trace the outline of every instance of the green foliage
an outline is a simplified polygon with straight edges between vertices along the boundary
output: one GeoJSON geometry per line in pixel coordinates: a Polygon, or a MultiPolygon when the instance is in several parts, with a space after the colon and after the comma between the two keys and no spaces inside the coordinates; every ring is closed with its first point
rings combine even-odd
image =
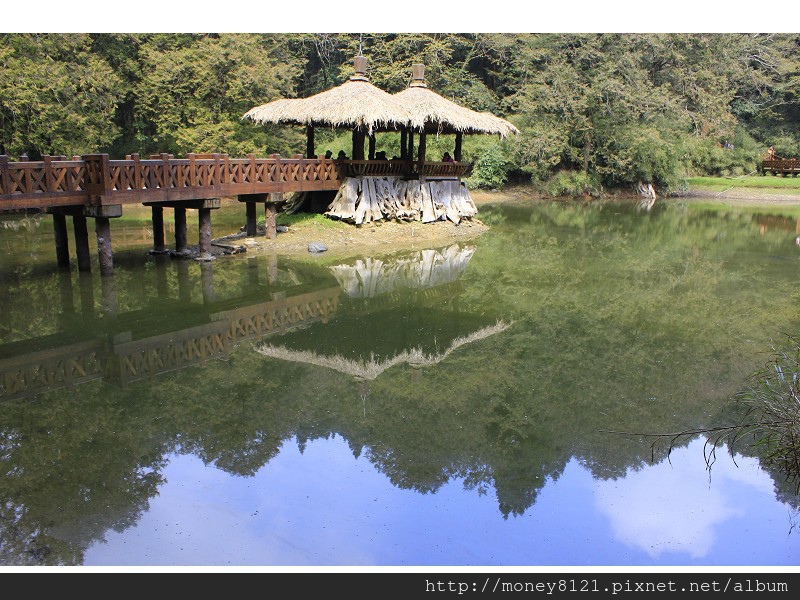
{"type": "Polygon", "coordinates": [[[123,93],[123,83],[107,62],[91,51],[91,37],[83,34],[0,34],[0,152],[16,156],[26,153],[33,160],[44,154],[69,156],[95,152],[101,147],[112,142],[119,133],[113,122],[114,113],[123,93]]]}
{"type": "Polygon", "coordinates": [[[687,171],[688,176],[703,174],[719,176],[738,176],[750,174],[756,172],[766,149],[755,141],[747,132],[739,129],[734,137],[730,140],[717,141],[712,139],[686,138],[687,171]],[[725,142],[729,142],[733,147],[724,147],[725,142]]]}
{"type": "Polygon", "coordinates": [[[562,170],[557,172],[546,181],[542,183],[538,186],[548,195],[554,197],[578,197],[586,195],[597,196],[601,189],[596,177],[582,171],[568,170],[562,170]]]}
{"type": "MultiPolygon", "coordinates": [[[[483,136],[465,135],[464,158],[475,164],[472,186],[495,188],[522,176],[536,182],[549,181],[558,170],[587,172],[591,187],[627,187],[641,180],[665,192],[680,188],[685,177],[705,174],[735,176],[753,173],[769,144],[783,157],[800,156],[800,84],[797,34],[710,34],[664,33],[632,34],[345,33],[227,34],[180,33],[14,34],[0,34],[0,151],[13,155],[72,154],[107,151],[114,154],[214,152],[294,155],[305,151],[304,130],[297,126],[257,126],[240,118],[251,107],[279,98],[306,97],[342,83],[352,74],[352,59],[360,50],[368,59],[367,75],[373,84],[393,94],[409,85],[412,63],[424,63],[426,84],[439,94],[466,107],[509,118],[523,134],[499,145],[483,136]],[[718,147],[724,140],[733,143],[734,149],[718,147]]],[[[350,131],[335,129],[317,131],[317,151],[351,152],[350,131]]],[[[376,148],[391,156],[401,154],[398,133],[378,133],[376,148]]],[[[430,136],[427,156],[436,158],[453,147],[452,136],[430,136]]]]}
{"type": "Polygon", "coordinates": [[[737,400],[743,403],[746,408],[746,419],[741,428],[736,430],[736,439],[746,437],[750,440],[755,439],[754,445],[763,461],[785,473],[788,479],[795,482],[796,492],[800,492],[800,344],[797,339],[790,336],[784,346],[775,348],[769,361],[752,375],[747,387],[737,394],[737,400]]]}
{"type": "Polygon", "coordinates": [[[507,181],[509,163],[500,145],[494,144],[485,149],[482,153],[478,155],[474,163],[472,172],[466,181],[468,186],[476,188],[483,188],[494,189],[502,187],[507,181]]]}
{"type": "Polygon", "coordinates": [[[264,147],[254,147],[253,125],[242,122],[241,116],[253,106],[288,95],[291,85],[292,62],[286,63],[285,42],[282,38],[252,34],[222,34],[217,36],[192,36],[164,46],[165,38],[157,35],[141,47],[139,53],[144,66],[143,76],[136,89],[137,100],[143,115],[151,122],[154,129],[149,150],[185,154],[191,152],[221,152],[239,156],[255,151],[264,154],[279,151],[273,144],[270,148],[270,136],[260,137],[264,147]]]}

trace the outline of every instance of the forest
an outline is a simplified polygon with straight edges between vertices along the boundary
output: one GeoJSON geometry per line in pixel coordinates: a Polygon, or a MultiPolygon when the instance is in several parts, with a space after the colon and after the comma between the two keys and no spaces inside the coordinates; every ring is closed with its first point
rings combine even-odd
{"type": "MultiPolygon", "coordinates": [[[[702,175],[738,176],[755,172],[769,145],[783,158],[800,156],[800,34],[778,33],[376,33],[205,33],[0,33],[0,153],[15,161],[24,155],[33,161],[44,155],[107,153],[113,158],[166,152],[176,154],[219,152],[234,156],[302,153],[305,131],[295,126],[258,126],[241,118],[251,108],[279,98],[307,97],[343,83],[353,73],[353,58],[360,53],[367,57],[369,82],[392,94],[409,86],[412,63],[424,63],[426,85],[438,94],[477,111],[487,111],[512,121],[522,133],[508,140],[489,136],[465,136],[463,157],[475,166],[468,182],[475,187],[498,188],[511,183],[531,183],[553,194],[594,193],[651,182],[661,193],[683,189],[687,177],[702,175]]],[[[334,151],[350,149],[350,131],[331,130],[317,132],[318,147],[334,151]]],[[[379,134],[378,147],[391,155],[399,152],[399,135],[379,134]]],[[[452,149],[452,141],[445,135],[427,141],[429,154],[452,149]]]]}

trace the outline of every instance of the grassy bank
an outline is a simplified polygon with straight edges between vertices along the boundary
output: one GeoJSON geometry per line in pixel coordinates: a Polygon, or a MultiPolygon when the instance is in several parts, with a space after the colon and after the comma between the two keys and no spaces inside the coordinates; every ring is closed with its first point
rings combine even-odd
{"type": "Polygon", "coordinates": [[[769,175],[751,175],[738,177],[695,177],[687,179],[690,193],[695,191],[720,192],[735,188],[740,189],[758,190],[765,194],[800,195],[800,178],[791,176],[786,177],[769,175]]]}
{"type": "Polygon", "coordinates": [[[688,190],[680,194],[676,194],[670,197],[683,200],[690,197],[695,202],[707,204],[709,208],[726,209],[733,207],[752,210],[761,213],[773,213],[800,219],[800,178],[765,175],[751,175],[739,177],[694,177],[687,180],[688,190]]]}

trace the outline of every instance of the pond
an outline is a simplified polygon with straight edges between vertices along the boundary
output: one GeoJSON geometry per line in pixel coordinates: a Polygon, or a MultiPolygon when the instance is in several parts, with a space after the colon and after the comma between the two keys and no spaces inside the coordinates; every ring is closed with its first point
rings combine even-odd
{"type": "MultiPolygon", "coordinates": [[[[741,414],[734,397],[780,345],[800,330],[798,211],[721,208],[685,201],[660,202],[647,211],[634,202],[539,202],[528,205],[499,202],[480,206],[479,216],[492,230],[476,239],[421,250],[343,259],[295,258],[245,252],[206,263],[150,255],[147,231],[114,229],[114,276],[57,270],[50,216],[5,216],[0,221],[0,467],[0,566],[409,567],[628,567],[797,566],[800,556],[796,483],[760,459],[750,445],[720,446],[709,469],[704,435],[668,436],[734,424],[741,414]]],[[[231,232],[245,217],[214,214],[215,236],[231,232]]]]}

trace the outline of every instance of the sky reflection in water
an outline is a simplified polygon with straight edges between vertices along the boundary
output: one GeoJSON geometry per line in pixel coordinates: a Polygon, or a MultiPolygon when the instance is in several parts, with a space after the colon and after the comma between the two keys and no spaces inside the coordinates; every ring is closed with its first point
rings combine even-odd
{"type": "Polygon", "coordinates": [[[85,566],[130,565],[308,566],[341,565],[385,566],[598,565],[796,565],[800,550],[800,538],[792,531],[798,517],[788,506],[773,502],[773,483],[753,459],[739,456],[735,462],[723,452],[709,474],[704,463],[701,439],[672,452],[670,461],[645,466],[619,480],[596,480],[574,459],[556,481],[547,481],[535,505],[519,516],[503,519],[493,495],[464,490],[461,481],[450,481],[434,494],[421,494],[395,487],[363,457],[354,458],[343,438],[310,441],[301,456],[296,444],[285,444],[278,456],[251,478],[235,477],[204,465],[194,456],[173,455],[164,473],[167,481],[150,503],[150,509],[128,532],[108,532],[105,543],[96,543],[86,551],[85,566]],[[221,563],[219,549],[224,547],[226,559],[221,563]]]}

